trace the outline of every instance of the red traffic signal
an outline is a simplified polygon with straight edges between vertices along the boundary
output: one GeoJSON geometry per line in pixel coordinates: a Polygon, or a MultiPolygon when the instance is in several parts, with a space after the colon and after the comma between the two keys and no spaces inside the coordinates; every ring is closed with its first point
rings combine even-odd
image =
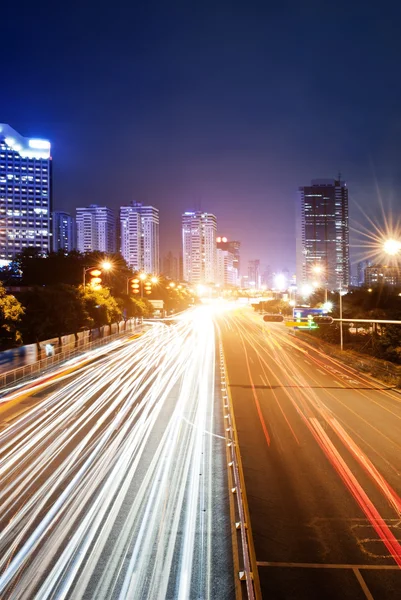
{"type": "Polygon", "coordinates": [[[333,323],[333,318],[330,316],[314,316],[313,319],[314,323],[320,325],[329,325],[333,323]]]}
{"type": "Polygon", "coordinates": [[[264,315],[262,319],[266,322],[283,322],[284,318],[283,315],[264,315]]]}

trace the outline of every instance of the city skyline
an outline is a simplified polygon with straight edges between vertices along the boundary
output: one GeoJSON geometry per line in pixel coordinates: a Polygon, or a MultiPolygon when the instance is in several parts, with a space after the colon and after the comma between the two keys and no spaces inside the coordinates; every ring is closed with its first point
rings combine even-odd
{"type": "MultiPolygon", "coordinates": [[[[156,4],[152,9],[144,7],[134,19],[134,7],[127,7],[125,18],[113,7],[108,16],[99,10],[95,29],[90,6],[72,7],[61,23],[50,10],[39,14],[34,5],[26,5],[25,19],[19,23],[19,51],[5,61],[3,78],[14,82],[12,91],[2,97],[2,119],[30,137],[45,137],[52,141],[58,210],[69,212],[93,199],[116,210],[136,197],[146,205],[156,201],[165,227],[161,235],[161,253],[178,250],[180,234],[179,215],[189,208],[212,211],[220,221],[226,213],[225,233],[232,239],[242,239],[244,263],[256,257],[273,269],[295,269],[295,226],[293,218],[297,186],[313,177],[332,178],[341,170],[351,190],[350,217],[358,230],[366,221],[357,204],[376,221],[380,214],[379,195],[387,206],[400,204],[401,176],[399,171],[401,84],[393,75],[397,70],[397,58],[401,53],[401,41],[395,28],[401,9],[395,6],[385,13],[378,7],[361,13],[355,6],[337,5],[338,15],[344,7],[344,18],[333,19],[331,7],[312,4],[290,10],[259,5],[251,11],[235,6],[202,4],[197,14],[181,6],[156,4]],[[25,55],[29,55],[35,68],[27,73],[25,55]],[[32,31],[47,31],[30,44],[32,31]],[[72,50],[67,31],[73,32],[75,42],[72,50]]],[[[12,28],[4,30],[4,45],[14,44],[12,28]]],[[[351,230],[352,246],[358,236],[351,230]]]]}

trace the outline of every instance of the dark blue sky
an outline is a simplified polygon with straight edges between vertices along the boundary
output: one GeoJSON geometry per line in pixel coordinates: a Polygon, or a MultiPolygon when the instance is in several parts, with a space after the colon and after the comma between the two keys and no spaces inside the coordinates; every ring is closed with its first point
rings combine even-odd
{"type": "Polygon", "coordinates": [[[363,205],[371,216],[377,213],[376,177],[386,203],[393,196],[393,209],[401,207],[401,9],[398,2],[275,2],[220,2],[129,2],[65,2],[22,2],[2,8],[1,95],[0,118],[24,135],[48,137],[53,144],[55,208],[73,210],[79,205],[103,203],[115,208],[134,199],[160,207],[162,252],[180,247],[180,212],[199,207],[217,214],[220,234],[243,241],[243,259],[257,258],[276,269],[295,266],[295,224],[294,209],[297,187],[317,177],[334,177],[340,170],[349,185],[352,219],[363,220],[353,201],[363,205]]]}

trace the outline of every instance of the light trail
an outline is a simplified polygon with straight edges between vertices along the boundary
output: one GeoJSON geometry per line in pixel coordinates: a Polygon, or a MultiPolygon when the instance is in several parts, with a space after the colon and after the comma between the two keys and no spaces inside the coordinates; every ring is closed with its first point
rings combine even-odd
{"type": "Polygon", "coordinates": [[[43,399],[36,399],[0,433],[0,596],[18,600],[80,597],[134,599],[212,597],[213,495],[213,453],[218,443],[225,455],[225,440],[214,424],[215,396],[215,343],[214,328],[209,307],[200,307],[181,316],[174,326],[155,325],[137,341],[119,347],[51,387],[43,399]]]}
{"type": "MultiPolygon", "coordinates": [[[[279,329],[271,328],[268,336],[264,336],[260,319],[252,314],[234,313],[225,319],[234,322],[238,329],[241,338],[251,386],[262,427],[265,418],[261,412],[263,405],[257,398],[257,391],[254,386],[249,366],[249,348],[257,355],[268,385],[272,387],[271,380],[275,381],[296,411],[364,513],[396,564],[401,567],[401,545],[389,528],[385,520],[343,458],[336,446],[341,444],[371,479],[398,518],[401,513],[401,499],[372,462],[336,418],[321,396],[326,396],[343,406],[347,410],[353,412],[354,416],[366,425],[381,434],[381,437],[394,446],[399,446],[372,424],[364,419],[323,386],[319,396],[313,386],[320,387],[312,372],[302,363],[302,346],[294,355],[293,348],[297,346],[287,339],[279,329]],[[322,424],[338,437],[335,445],[323,428],[322,424]],[[276,365],[274,369],[267,363],[266,357],[276,365]]],[[[356,387],[351,386],[353,393],[361,395],[373,405],[379,406],[387,412],[391,412],[356,387]]],[[[324,362],[318,361],[307,355],[326,370],[325,374],[333,378],[324,362]]],[[[271,423],[270,444],[274,437],[274,428],[271,423]]],[[[288,419],[282,410],[287,425],[292,429],[288,419]]],[[[339,384],[339,390],[344,390],[345,386],[339,384]]],[[[350,371],[346,367],[342,371],[350,371]]]]}

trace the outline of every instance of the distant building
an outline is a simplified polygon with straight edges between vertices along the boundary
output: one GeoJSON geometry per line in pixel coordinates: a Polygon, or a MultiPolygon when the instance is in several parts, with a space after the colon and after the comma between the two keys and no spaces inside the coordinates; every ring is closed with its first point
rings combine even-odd
{"type": "Polygon", "coordinates": [[[260,289],[260,260],[258,259],[248,261],[248,287],[256,290],[260,289]]]}
{"type": "Polygon", "coordinates": [[[349,239],[348,190],[345,182],[339,180],[312,180],[311,185],[300,187],[297,206],[297,238],[296,242],[297,278],[297,285],[301,286],[306,283],[310,283],[318,279],[330,289],[348,288],[350,281],[349,239]],[[318,278],[315,270],[318,265],[322,270],[318,278]]]}
{"type": "Polygon", "coordinates": [[[365,283],[365,271],[367,267],[371,266],[371,265],[370,261],[364,260],[366,261],[361,261],[357,263],[357,287],[362,287],[365,283]]]}
{"type": "Polygon", "coordinates": [[[163,260],[163,265],[162,272],[164,276],[172,280],[177,281],[181,281],[180,275],[179,262],[179,258],[173,255],[173,254],[170,250],[163,260]]]}
{"type": "Polygon", "coordinates": [[[235,263],[234,254],[227,250],[223,250],[217,247],[217,262],[216,283],[222,286],[237,286],[239,281],[237,269],[235,263]]]}
{"type": "Polygon", "coordinates": [[[192,284],[215,283],[216,279],[216,238],[217,222],[216,217],[212,214],[199,211],[185,212],[182,216],[183,267],[183,274],[184,280],[192,284]]]}
{"type": "Polygon", "coordinates": [[[76,234],[75,219],[68,213],[60,211],[56,211],[52,213],[52,241],[53,251],[56,252],[62,250],[66,252],[70,252],[76,248],[76,234]]]}
{"type": "Polygon", "coordinates": [[[51,229],[50,220],[52,208],[52,162],[50,153],[51,147],[50,142],[42,139],[24,137],[7,124],[0,124],[0,261],[10,261],[19,253],[27,247],[34,247],[43,255],[48,253],[51,249],[51,229]]]}
{"type": "Polygon", "coordinates": [[[99,251],[107,253],[112,253],[116,252],[116,227],[114,213],[110,208],[93,204],[88,207],[76,209],[77,248],[81,253],[99,251]]]}
{"type": "Polygon", "coordinates": [[[390,266],[375,265],[366,267],[365,272],[365,285],[369,287],[373,287],[378,285],[401,286],[401,269],[396,266],[390,266]]]}
{"type": "Polygon", "coordinates": [[[120,227],[121,253],[129,266],[135,270],[140,270],[148,273],[155,274],[159,274],[159,210],[152,206],[144,206],[140,203],[133,202],[129,205],[120,207],[120,227]]]}
{"type": "Polygon", "coordinates": [[[225,237],[218,236],[216,239],[217,255],[217,265],[216,282],[224,286],[235,286],[239,284],[240,245],[240,241],[230,241],[225,237]]]}

